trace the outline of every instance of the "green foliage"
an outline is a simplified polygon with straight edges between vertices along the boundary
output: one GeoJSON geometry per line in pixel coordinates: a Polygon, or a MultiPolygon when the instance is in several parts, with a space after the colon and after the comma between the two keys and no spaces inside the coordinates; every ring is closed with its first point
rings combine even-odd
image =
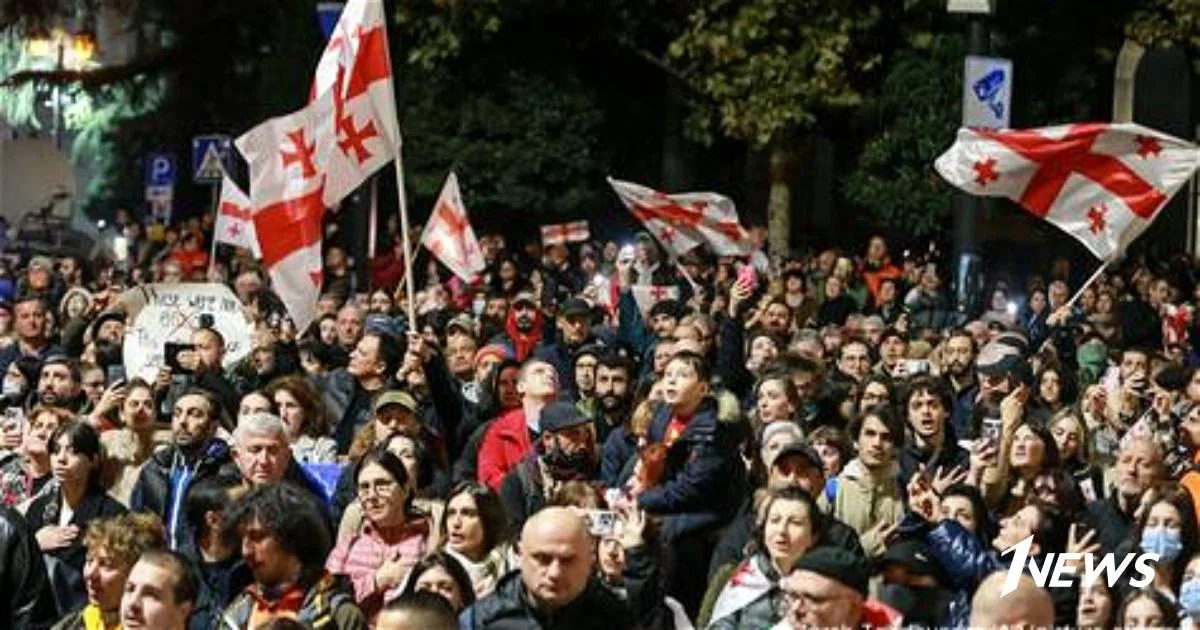
{"type": "Polygon", "coordinates": [[[948,219],[952,200],[952,188],[941,179],[932,168],[933,160],[952,143],[960,115],[960,92],[952,87],[961,84],[961,66],[965,47],[962,37],[939,35],[927,40],[928,49],[909,49],[899,52],[891,64],[877,96],[866,103],[860,115],[864,122],[881,130],[864,145],[855,168],[843,182],[844,197],[874,224],[901,226],[916,236],[930,234],[942,228],[948,219]]]}
{"type": "Polygon", "coordinates": [[[1200,49],[1200,0],[1141,0],[1142,7],[1134,13],[1127,27],[1127,33],[1130,38],[1147,47],[1161,46],[1165,47],[1181,45],[1190,46],[1193,50],[1200,49]]]}
{"type": "Polygon", "coordinates": [[[856,0],[710,0],[692,13],[686,30],[671,44],[668,53],[683,75],[707,102],[698,103],[691,120],[690,130],[697,139],[711,143],[716,132],[761,147],[791,131],[811,128],[816,124],[822,111],[853,106],[863,101],[854,79],[871,71],[880,60],[876,55],[864,54],[863,45],[882,16],[875,2],[856,0]]]}

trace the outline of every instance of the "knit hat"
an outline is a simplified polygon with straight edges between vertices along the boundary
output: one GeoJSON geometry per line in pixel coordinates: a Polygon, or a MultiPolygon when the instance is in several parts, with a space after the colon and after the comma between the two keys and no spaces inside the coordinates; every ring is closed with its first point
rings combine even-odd
{"type": "Polygon", "coordinates": [[[804,553],[794,566],[794,570],[803,570],[813,572],[841,583],[867,597],[869,588],[870,570],[865,560],[847,550],[835,547],[818,547],[804,553]]]}

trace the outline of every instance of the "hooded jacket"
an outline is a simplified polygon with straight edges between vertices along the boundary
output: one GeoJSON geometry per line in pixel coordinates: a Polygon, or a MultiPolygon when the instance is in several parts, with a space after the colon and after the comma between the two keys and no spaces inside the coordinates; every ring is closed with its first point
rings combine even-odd
{"type": "Polygon", "coordinates": [[[899,523],[904,515],[904,503],[896,479],[897,466],[893,463],[878,471],[871,471],[856,457],[848,463],[839,477],[838,489],[834,505],[833,515],[847,524],[859,533],[867,557],[876,557],[883,554],[885,541],[866,534],[880,522],[899,523]]]}
{"type": "Polygon", "coordinates": [[[153,513],[162,518],[167,528],[168,541],[174,541],[181,545],[191,537],[184,531],[185,525],[183,500],[173,501],[172,484],[172,473],[180,474],[187,470],[188,476],[181,480],[183,497],[192,485],[198,481],[218,474],[222,466],[230,461],[230,452],[227,444],[220,439],[212,438],[205,444],[197,461],[188,464],[175,445],[160,450],[153,454],[142,469],[132,492],[129,506],[131,511],[153,513]],[[179,511],[176,519],[170,518],[175,511],[179,511]]]}

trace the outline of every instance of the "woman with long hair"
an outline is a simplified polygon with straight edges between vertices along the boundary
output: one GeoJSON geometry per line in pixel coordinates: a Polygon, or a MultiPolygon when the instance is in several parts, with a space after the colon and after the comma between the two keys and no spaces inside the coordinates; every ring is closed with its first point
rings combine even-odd
{"type": "Polygon", "coordinates": [[[314,463],[332,463],[337,461],[337,444],[331,437],[329,414],[320,394],[307,378],[293,374],[279,377],[266,386],[264,394],[273,402],[284,425],[294,458],[301,464],[314,463]]]}
{"type": "Polygon", "coordinates": [[[500,577],[516,566],[509,541],[510,535],[508,523],[503,504],[497,494],[484,485],[474,481],[465,481],[460,483],[450,492],[442,522],[443,550],[457,560],[469,575],[476,596],[483,597],[492,591],[500,577]]]}
{"type": "Polygon", "coordinates": [[[477,598],[470,579],[465,569],[455,557],[443,551],[434,551],[420,560],[410,571],[401,595],[422,591],[431,592],[441,596],[450,603],[456,614],[474,603],[477,598]]]}
{"type": "Polygon", "coordinates": [[[59,426],[71,421],[71,414],[64,409],[38,406],[31,411],[26,422],[21,444],[16,453],[0,463],[0,501],[9,506],[24,509],[23,503],[40,494],[52,478],[51,467],[51,437],[59,426]]]}

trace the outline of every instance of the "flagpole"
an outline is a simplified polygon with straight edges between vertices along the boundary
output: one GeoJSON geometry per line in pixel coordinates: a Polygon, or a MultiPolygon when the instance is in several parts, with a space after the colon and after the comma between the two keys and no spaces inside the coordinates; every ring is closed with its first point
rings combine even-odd
{"type": "Polygon", "coordinates": [[[211,186],[212,194],[212,201],[214,216],[212,243],[209,260],[207,275],[211,276],[215,267],[217,246],[218,240],[216,230],[216,223],[219,218],[220,212],[220,184],[211,186]]]}
{"type": "Polygon", "coordinates": [[[401,222],[402,240],[405,263],[405,275],[404,279],[407,288],[406,303],[406,310],[408,318],[408,331],[416,330],[415,306],[413,296],[414,291],[413,270],[413,258],[409,232],[409,220],[407,209],[405,187],[401,163],[401,155],[398,147],[396,158],[393,160],[397,184],[398,204],[401,222]]]}
{"type": "Polygon", "coordinates": [[[1070,310],[1082,295],[1102,274],[1107,268],[1112,258],[1103,260],[1099,267],[1086,282],[1082,285],[1068,302],[1062,308],[1070,310]]]}

